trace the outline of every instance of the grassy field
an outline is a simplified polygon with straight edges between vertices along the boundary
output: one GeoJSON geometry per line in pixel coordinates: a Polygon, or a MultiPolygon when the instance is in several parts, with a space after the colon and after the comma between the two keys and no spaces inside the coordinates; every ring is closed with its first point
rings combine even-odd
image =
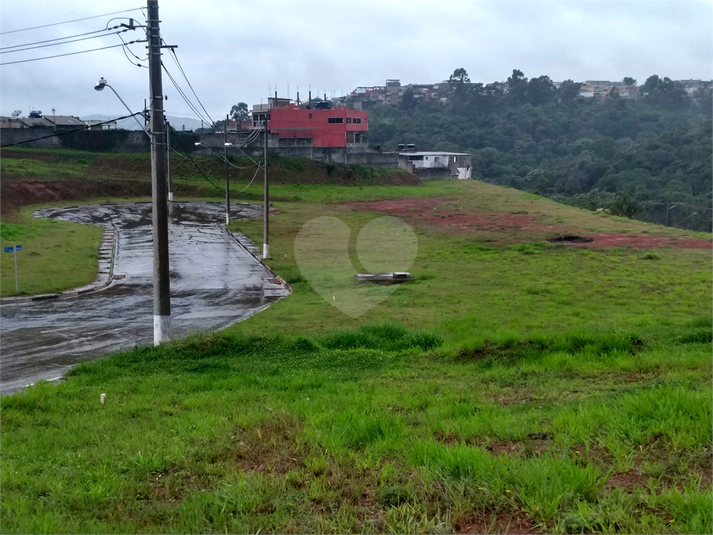
{"type": "Polygon", "coordinates": [[[19,293],[15,291],[15,267],[12,253],[3,253],[0,269],[0,295],[4,297],[18,295],[29,295],[56,292],[81,286],[95,280],[97,272],[97,259],[102,237],[102,229],[96,226],[41,219],[32,217],[32,209],[25,209],[20,212],[13,222],[0,222],[0,243],[2,247],[21,244],[22,248],[17,254],[19,293]]]}
{"type": "MultiPolygon", "coordinates": [[[[124,353],[77,367],[63,385],[40,384],[2,399],[1,515],[3,532],[146,532],[623,533],[710,533],[713,529],[711,479],[712,434],[711,363],[711,250],[667,247],[645,250],[623,247],[600,249],[548,244],[539,228],[488,227],[487,232],[475,232],[447,222],[451,211],[536,216],[539,224],[588,233],[666,233],[680,239],[693,234],[585,212],[512,190],[471,182],[434,182],[418,188],[276,185],[269,265],[293,286],[293,294],[261,313],[221,333],[124,353]],[[355,319],[342,313],[314,291],[295,261],[295,239],[305,222],[318,215],[338,218],[354,231],[350,239],[353,263],[358,267],[356,231],[380,215],[342,202],[403,197],[438,199],[428,218],[417,211],[399,216],[415,228],[419,252],[411,269],[416,281],[395,289],[383,302],[355,319]]],[[[260,243],[262,221],[245,221],[232,225],[260,243]]],[[[382,289],[350,285],[350,291],[367,296],[382,289]]]]}

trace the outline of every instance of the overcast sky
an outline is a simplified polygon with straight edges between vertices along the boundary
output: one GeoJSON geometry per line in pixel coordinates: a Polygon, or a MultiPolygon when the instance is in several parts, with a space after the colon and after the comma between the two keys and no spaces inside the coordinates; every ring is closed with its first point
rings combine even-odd
{"type": "MultiPolygon", "coordinates": [[[[223,118],[233,104],[243,101],[250,105],[266,101],[269,90],[283,96],[306,98],[308,92],[340,96],[359,86],[383,85],[387,78],[400,79],[402,84],[437,82],[448,78],[455,68],[464,67],[474,82],[505,81],[515,67],[529,78],[547,74],[554,81],[619,80],[628,75],[643,83],[652,73],[676,79],[712,79],[712,1],[526,1],[426,1],[367,0],[355,1],[160,0],[161,33],[168,44],[177,45],[177,56],[203,105],[213,119],[223,118]]],[[[95,114],[121,116],[126,110],[109,90],[93,91],[97,79],[104,76],[134,112],[141,109],[148,92],[148,70],[131,64],[120,47],[78,55],[0,66],[0,113],[6,116],[19,109],[25,117],[30,109],[82,117],[95,114]]],[[[146,6],[145,1],[3,0],[0,4],[0,63],[36,58],[120,44],[119,36],[111,35],[68,44],[17,52],[11,47],[97,31],[126,20],[111,17],[134,17],[144,23],[145,9],[25,31],[17,30],[146,6]]],[[[165,109],[170,115],[196,117],[168,78],[164,76],[165,109]]],[[[181,88],[195,100],[170,54],[163,61],[181,88]]],[[[140,58],[145,57],[145,44],[134,44],[129,47],[140,58]]],[[[143,38],[140,30],[121,34],[126,41],[143,38]]]]}

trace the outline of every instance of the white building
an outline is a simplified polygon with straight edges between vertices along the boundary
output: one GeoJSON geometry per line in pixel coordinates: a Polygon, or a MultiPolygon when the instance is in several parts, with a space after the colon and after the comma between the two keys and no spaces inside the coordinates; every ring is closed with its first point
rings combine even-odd
{"type": "Polygon", "coordinates": [[[433,178],[448,178],[467,179],[471,178],[472,169],[471,164],[472,158],[470,154],[464,153],[442,152],[399,152],[399,167],[408,171],[424,179],[433,178]]]}

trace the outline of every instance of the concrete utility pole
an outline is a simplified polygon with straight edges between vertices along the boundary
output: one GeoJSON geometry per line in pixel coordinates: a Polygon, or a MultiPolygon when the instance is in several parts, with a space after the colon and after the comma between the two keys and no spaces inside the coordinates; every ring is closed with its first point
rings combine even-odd
{"type": "Polygon", "coordinates": [[[169,340],[171,323],[170,296],[167,193],[166,180],[166,131],[164,123],[163,98],[161,67],[161,39],[159,25],[158,0],[147,0],[148,23],[147,34],[149,54],[151,158],[152,180],[153,244],[153,288],[154,310],[154,345],[158,345],[169,340]]]}
{"type": "Polygon", "coordinates": [[[226,227],[230,222],[230,205],[229,182],[229,177],[228,158],[227,149],[229,144],[227,140],[228,126],[229,117],[226,113],[226,120],[224,128],[224,150],[225,170],[226,180],[225,184],[226,198],[226,227]]]}
{"type": "Polygon", "coordinates": [[[269,194],[268,173],[267,169],[268,163],[267,157],[268,139],[267,115],[265,115],[263,127],[264,135],[264,158],[263,162],[264,178],[264,229],[263,252],[263,259],[269,258],[269,194]]]}
{"type": "Polygon", "coordinates": [[[171,166],[170,155],[171,148],[170,141],[170,132],[171,128],[169,123],[170,122],[166,121],[166,157],[167,165],[168,187],[168,201],[171,202],[173,201],[172,178],[171,166]]]}

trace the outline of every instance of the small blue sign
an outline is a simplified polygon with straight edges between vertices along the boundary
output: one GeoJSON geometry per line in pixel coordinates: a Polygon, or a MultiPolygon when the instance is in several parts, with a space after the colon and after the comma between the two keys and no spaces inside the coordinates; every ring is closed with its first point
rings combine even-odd
{"type": "Polygon", "coordinates": [[[4,252],[13,252],[22,250],[22,246],[21,245],[18,245],[14,246],[4,247],[4,252]]]}

